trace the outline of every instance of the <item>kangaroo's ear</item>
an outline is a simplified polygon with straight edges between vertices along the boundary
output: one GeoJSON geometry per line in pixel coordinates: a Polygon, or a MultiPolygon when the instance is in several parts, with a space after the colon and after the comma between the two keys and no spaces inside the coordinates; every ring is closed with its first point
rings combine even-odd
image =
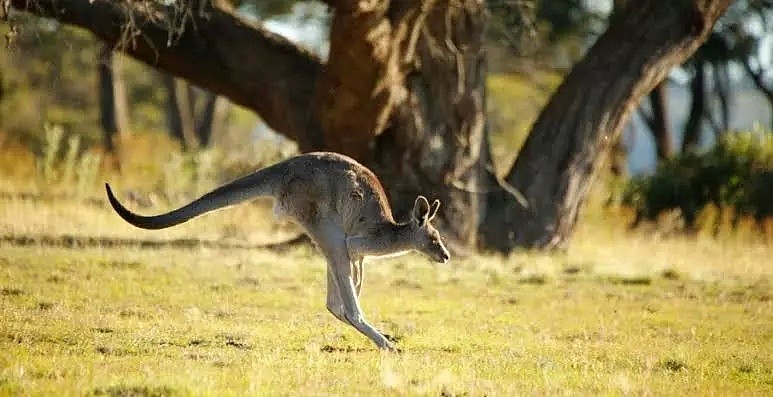
{"type": "Polygon", "coordinates": [[[440,201],[436,199],[437,200],[434,200],[430,208],[428,220],[432,220],[436,216],[440,206],[440,201]]]}
{"type": "Polygon", "coordinates": [[[412,213],[413,219],[420,225],[418,226],[422,226],[427,222],[429,218],[430,207],[427,199],[423,196],[419,195],[416,199],[412,213]]]}

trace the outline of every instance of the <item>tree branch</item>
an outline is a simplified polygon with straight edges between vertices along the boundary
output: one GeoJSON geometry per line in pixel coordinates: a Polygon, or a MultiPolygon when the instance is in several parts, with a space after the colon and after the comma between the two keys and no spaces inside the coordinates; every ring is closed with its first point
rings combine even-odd
{"type": "Polygon", "coordinates": [[[297,141],[301,149],[307,151],[321,148],[322,137],[317,115],[311,111],[316,84],[322,70],[322,62],[316,56],[281,37],[225,11],[215,8],[208,8],[203,12],[187,12],[185,7],[163,7],[154,2],[137,2],[102,0],[10,0],[13,8],[87,29],[101,39],[148,65],[186,79],[192,83],[228,98],[235,103],[256,111],[268,125],[278,132],[297,141]]]}
{"type": "Polygon", "coordinates": [[[395,108],[407,96],[404,81],[404,54],[409,53],[409,36],[421,14],[422,1],[406,2],[380,0],[367,2],[347,0],[338,0],[331,28],[330,55],[320,82],[316,99],[327,150],[345,153],[361,161],[368,162],[371,152],[373,139],[386,129],[395,108]]]}

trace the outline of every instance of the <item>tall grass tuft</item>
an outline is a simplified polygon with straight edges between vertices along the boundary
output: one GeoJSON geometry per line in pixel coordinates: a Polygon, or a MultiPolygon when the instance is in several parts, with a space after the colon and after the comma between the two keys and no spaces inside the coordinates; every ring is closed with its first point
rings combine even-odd
{"type": "Polygon", "coordinates": [[[55,191],[66,196],[73,196],[81,198],[93,193],[95,185],[101,171],[102,155],[96,152],[88,151],[82,151],[81,136],[73,135],[66,139],[64,130],[60,125],[47,124],[44,128],[44,140],[41,151],[36,158],[36,181],[39,190],[45,193],[51,193],[55,191]]]}
{"type": "Polygon", "coordinates": [[[64,131],[61,126],[47,123],[44,127],[44,139],[42,147],[42,152],[38,158],[37,162],[37,170],[38,182],[44,189],[57,179],[57,168],[59,155],[64,135],[64,131]]]}
{"type": "Polygon", "coordinates": [[[69,187],[75,183],[76,172],[76,168],[78,165],[78,160],[81,143],[80,136],[74,135],[67,140],[67,147],[62,165],[63,171],[62,182],[69,187]]]}
{"type": "Polygon", "coordinates": [[[86,152],[77,159],[77,174],[76,193],[79,198],[83,198],[87,196],[93,191],[99,177],[103,160],[103,156],[98,152],[86,152]]]}

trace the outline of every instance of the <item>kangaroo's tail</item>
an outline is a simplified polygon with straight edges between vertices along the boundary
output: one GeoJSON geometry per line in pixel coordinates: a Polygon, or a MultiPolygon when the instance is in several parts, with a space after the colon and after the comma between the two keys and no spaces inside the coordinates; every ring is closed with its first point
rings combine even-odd
{"type": "Polygon", "coordinates": [[[188,204],[170,212],[154,216],[144,216],[133,213],[119,202],[114,195],[108,183],[105,184],[108,198],[111,205],[121,218],[134,226],[145,229],[162,229],[177,225],[205,213],[221,208],[233,205],[261,196],[273,196],[280,176],[279,169],[280,163],[257,171],[251,174],[242,177],[220,187],[208,193],[188,204]]]}

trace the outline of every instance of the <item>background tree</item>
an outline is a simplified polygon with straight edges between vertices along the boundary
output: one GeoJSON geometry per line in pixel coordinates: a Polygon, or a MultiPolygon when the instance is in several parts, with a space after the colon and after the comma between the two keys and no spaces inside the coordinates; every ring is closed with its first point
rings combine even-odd
{"type": "MultiPolygon", "coordinates": [[[[419,191],[444,200],[443,228],[458,245],[487,247],[507,251],[517,246],[558,247],[566,244],[599,162],[637,101],[665,77],[666,71],[682,62],[704,40],[730,1],[704,0],[677,2],[638,1],[623,9],[581,61],[573,69],[540,116],[518,158],[502,184],[493,172],[486,128],[484,40],[489,13],[479,1],[327,1],[333,11],[328,62],[324,63],[317,57],[256,24],[250,23],[215,5],[201,3],[181,13],[179,6],[164,6],[157,3],[127,3],[80,0],[39,1],[27,11],[87,28],[109,44],[123,43],[126,53],[256,111],[272,128],[297,142],[302,150],[333,150],[349,154],[371,166],[383,178],[398,214],[405,213],[419,191]],[[525,207],[512,186],[524,193],[525,207]]],[[[12,0],[12,6],[25,10],[26,1],[12,0]]]]}
{"type": "Polygon", "coordinates": [[[116,135],[127,134],[129,121],[127,97],[125,83],[119,67],[119,61],[115,59],[113,49],[107,45],[103,45],[99,52],[97,60],[99,81],[100,123],[103,133],[105,149],[111,154],[115,152],[114,141],[116,135]]]}
{"type": "Polygon", "coordinates": [[[168,74],[164,74],[163,79],[164,85],[167,95],[166,115],[171,136],[181,142],[185,150],[193,150],[208,146],[215,131],[222,128],[227,111],[227,102],[222,98],[209,91],[200,89],[182,80],[168,74]]]}

